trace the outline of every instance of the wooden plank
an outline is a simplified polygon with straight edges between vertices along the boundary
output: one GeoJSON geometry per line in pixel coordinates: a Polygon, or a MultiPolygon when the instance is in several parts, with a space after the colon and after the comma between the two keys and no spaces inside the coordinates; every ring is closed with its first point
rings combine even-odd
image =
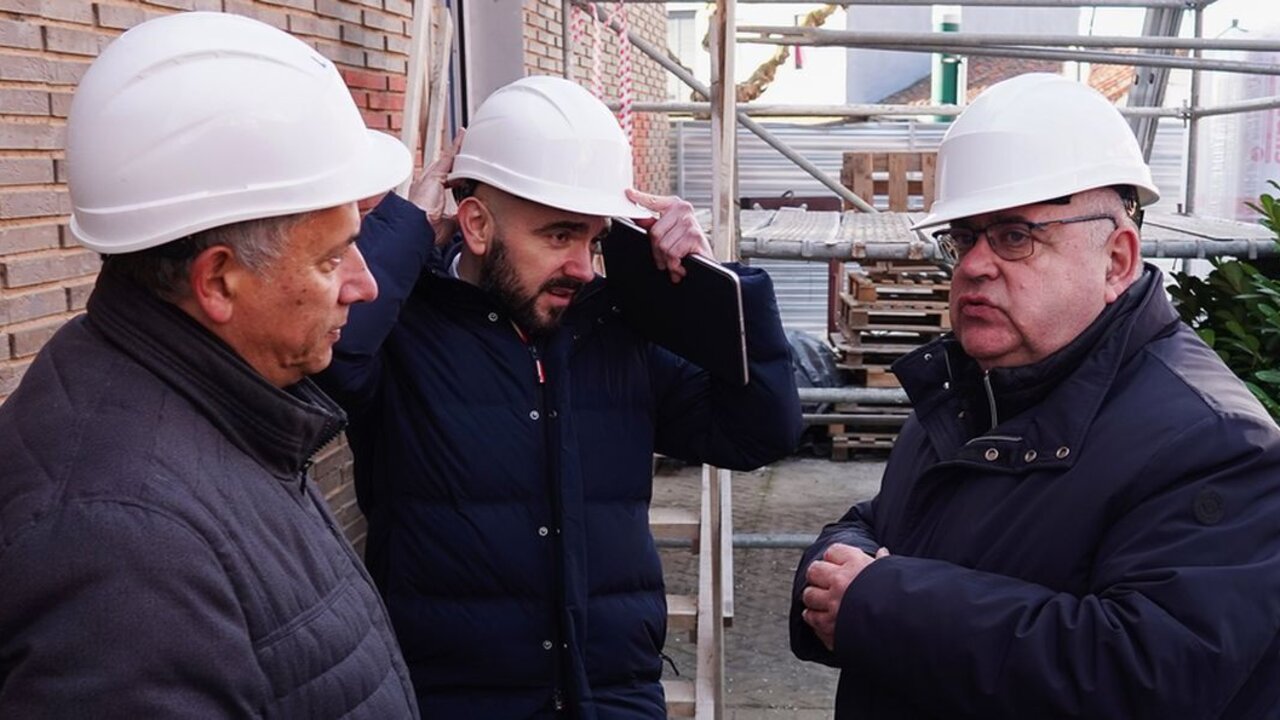
{"type": "Polygon", "coordinates": [[[921,153],[922,191],[923,208],[927,211],[932,207],[936,195],[935,190],[936,186],[935,182],[937,158],[936,152],[921,153]]]}
{"type": "Polygon", "coordinates": [[[666,594],[668,625],[668,631],[691,631],[696,629],[697,623],[697,603],[694,597],[686,595],[666,594]]]}
{"type": "Polygon", "coordinates": [[[888,183],[889,211],[904,212],[908,210],[907,173],[908,158],[905,153],[888,153],[888,160],[889,174],[888,183]]]}
{"type": "Polygon", "coordinates": [[[710,465],[704,465],[702,478],[700,544],[706,551],[699,554],[698,576],[699,580],[695,688],[695,717],[705,720],[721,720],[724,716],[723,677],[724,673],[723,598],[720,591],[721,567],[717,538],[720,531],[720,500],[718,471],[710,465]]]}
{"type": "Polygon", "coordinates": [[[662,684],[666,700],[668,717],[675,718],[686,718],[695,716],[695,688],[693,682],[682,680],[663,680],[662,684]]]}
{"type": "Polygon", "coordinates": [[[676,508],[660,508],[650,507],[649,512],[650,529],[655,539],[662,540],[685,540],[694,542],[695,552],[699,535],[700,523],[697,513],[689,510],[676,508]]]}
{"type": "Polygon", "coordinates": [[[732,472],[725,469],[717,469],[720,476],[720,489],[721,499],[720,508],[721,520],[719,536],[721,563],[721,576],[723,620],[726,627],[731,626],[734,615],[734,564],[733,555],[732,472]]]}
{"type": "MultiPolygon", "coordinates": [[[[420,162],[420,124],[423,98],[428,95],[430,89],[425,87],[431,46],[431,21],[433,0],[415,0],[412,20],[410,24],[410,51],[401,141],[408,149],[415,165],[420,162]]],[[[402,197],[406,196],[414,175],[412,171],[409,176],[394,191],[402,197]]]]}
{"type": "MultiPolygon", "coordinates": [[[[433,39],[431,65],[428,86],[431,90],[429,104],[424,110],[425,118],[425,127],[423,131],[423,163],[424,167],[434,161],[439,155],[443,143],[447,141],[445,137],[445,117],[448,106],[449,78],[449,62],[451,57],[454,27],[452,15],[448,7],[437,4],[434,8],[434,20],[436,27],[432,34],[433,39]]],[[[424,102],[428,101],[424,92],[424,102]]]]}

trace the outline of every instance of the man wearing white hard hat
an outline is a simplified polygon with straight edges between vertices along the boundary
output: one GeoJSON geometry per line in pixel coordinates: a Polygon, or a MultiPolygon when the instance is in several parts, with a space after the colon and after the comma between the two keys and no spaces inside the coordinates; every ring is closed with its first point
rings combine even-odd
{"type": "Polygon", "coordinates": [[[933,234],[954,265],[950,311],[954,332],[904,357],[893,366],[915,408],[890,456],[879,495],[825,528],[798,565],[791,617],[791,648],[800,657],[841,668],[835,715],[841,718],[1275,718],[1280,692],[1280,431],[1252,395],[1190,328],[1180,322],[1155,268],[1140,261],[1141,208],[1159,197],[1135,139],[1119,112],[1095,90],[1058,76],[1032,73],[988,88],[955,122],[939,148],[937,200],[919,227],[945,226],[933,234]]]}
{"type": "Polygon", "coordinates": [[[398,184],[412,170],[408,152],[397,141],[366,129],[334,65],[302,42],[263,23],[231,15],[189,12],[142,23],[110,44],[83,77],[70,109],[67,155],[75,237],[105,258],[85,315],[70,322],[45,346],[0,414],[0,718],[417,718],[409,676],[377,591],[307,475],[311,457],[344,427],[343,411],[304,376],[327,366],[352,304],[374,299],[378,289],[354,243],[360,222],[356,202],[398,184]]]}
{"type": "MultiPolygon", "coordinates": [[[[391,196],[367,218],[360,244],[383,291],[377,301],[356,311],[322,383],[351,412],[357,494],[369,522],[368,565],[383,594],[411,671],[424,718],[666,718],[661,685],[666,618],[662,570],[648,524],[653,452],[745,470],[773,461],[793,449],[801,427],[787,344],[767,274],[739,266],[751,379],[746,387],[729,383],[646,341],[619,313],[608,282],[592,272],[592,247],[616,216],[642,219],[664,268],[677,275],[684,255],[710,252],[687,202],[633,192],[630,145],[606,106],[575,83],[555,77],[528,77],[496,90],[475,113],[452,166],[460,238],[443,237],[438,248],[423,210],[391,196]]],[[[439,177],[426,188],[443,198],[439,177]]]]}

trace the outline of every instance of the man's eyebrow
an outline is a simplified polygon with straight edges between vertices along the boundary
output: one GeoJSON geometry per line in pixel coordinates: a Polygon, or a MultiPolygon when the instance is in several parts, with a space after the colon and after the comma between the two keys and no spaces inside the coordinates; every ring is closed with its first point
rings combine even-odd
{"type": "Polygon", "coordinates": [[[566,220],[559,220],[534,229],[536,233],[543,234],[559,231],[580,232],[587,229],[587,223],[578,221],[566,220]]]}

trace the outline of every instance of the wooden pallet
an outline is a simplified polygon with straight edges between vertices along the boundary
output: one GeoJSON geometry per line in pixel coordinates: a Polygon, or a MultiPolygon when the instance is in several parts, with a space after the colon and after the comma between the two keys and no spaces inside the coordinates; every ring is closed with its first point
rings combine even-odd
{"type": "Polygon", "coordinates": [[[832,459],[840,461],[848,460],[855,451],[874,451],[885,452],[891,450],[896,439],[897,433],[884,433],[858,432],[856,433],[832,437],[832,459]]]}

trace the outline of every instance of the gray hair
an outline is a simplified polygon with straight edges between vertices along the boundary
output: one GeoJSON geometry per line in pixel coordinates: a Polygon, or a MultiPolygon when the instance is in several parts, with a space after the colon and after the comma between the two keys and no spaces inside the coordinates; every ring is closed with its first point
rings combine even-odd
{"type": "Polygon", "coordinates": [[[311,213],[296,214],[249,220],[208,229],[146,250],[103,256],[103,268],[125,276],[166,301],[177,302],[190,296],[191,290],[189,279],[192,261],[205,250],[218,245],[229,247],[240,261],[254,273],[260,275],[281,256],[290,231],[311,213]]]}

